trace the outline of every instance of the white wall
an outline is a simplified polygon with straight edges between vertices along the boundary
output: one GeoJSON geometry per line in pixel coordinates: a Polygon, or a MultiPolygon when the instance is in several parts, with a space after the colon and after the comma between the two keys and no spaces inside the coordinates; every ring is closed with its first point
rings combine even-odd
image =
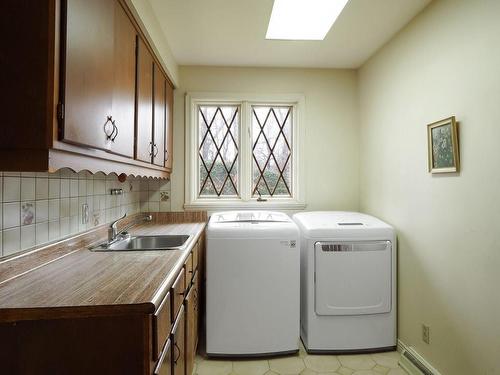
{"type": "Polygon", "coordinates": [[[131,10],[142,29],[163,65],[163,67],[172,82],[176,88],[179,83],[178,70],[178,66],[175,60],[165,36],[160,26],[149,0],[125,0],[130,10],[131,10]]]}
{"type": "Polygon", "coordinates": [[[174,104],[174,161],[172,177],[172,210],[183,210],[184,199],[184,94],[190,91],[264,93],[299,93],[305,95],[306,105],[306,144],[305,148],[306,168],[306,201],[308,210],[330,209],[343,210],[358,210],[358,142],[356,80],[356,73],[351,70],[245,68],[183,67],[179,67],[180,87],[176,90],[174,104]]]}
{"type": "Polygon", "coordinates": [[[444,0],[433,2],[396,37],[363,66],[359,73],[360,125],[360,206],[362,210],[380,217],[396,226],[399,233],[399,337],[405,344],[412,345],[444,375],[500,375],[500,123],[500,0],[444,0]],[[459,123],[462,172],[458,175],[432,175],[427,172],[426,124],[455,114],[459,123]],[[424,344],[421,339],[421,323],[431,327],[431,345],[424,344]]]}

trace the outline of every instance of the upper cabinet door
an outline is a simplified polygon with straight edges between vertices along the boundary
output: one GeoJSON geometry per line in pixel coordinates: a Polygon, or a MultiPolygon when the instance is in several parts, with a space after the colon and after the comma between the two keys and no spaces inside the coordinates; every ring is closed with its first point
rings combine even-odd
{"type": "Polygon", "coordinates": [[[136,31],[122,6],[115,0],[67,0],[66,5],[67,20],[66,29],[65,73],[63,77],[63,98],[65,106],[65,112],[61,128],[60,139],[70,143],[93,147],[129,157],[133,157],[134,133],[135,77],[135,57],[136,31]]]}
{"type": "Polygon", "coordinates": [[[114,34],[114,26],[115,4],[114,0],[66,0],[66,7],[66,36],[65,55],[64,93],[63,98],[65,106],[64,121],[64,126],[60,128],[60,139],[72,143],[103,149],[109,149],[112,143],[106,133],[110,134],[113,128],[112,123],[108,120],[112,113],[114,34]]]}
{"type": "Polygon", "coordinates": [[[136,30],[119,2],[115,0],[114,41],[114,55],[113,74],[114,80],[112,100],[112,115],[115,126],[111,144],[111,151],[128,157],[133,157],[134,149],[135,92],[136,47],[136,30]]]}
{"type": "Polygon", "coordinates": [[[152,133],[153,127],[153,58],[143,41],[138,37],[137,66],[137,113],[136,136],[136,159],[142,161],[151,163],[152,159],[153,151],[152,133]]]}
{"type": "Polygon", "coordinates": [[[163,167],[165,163],[165,126],[166,128],[165,119],[165,91],[166,81],[163,74],[156,64],[154,64],[154,127],[153,150],[153,163],[163,167]]]}
{"type": "Polygon", "coordinates": [[[165,156],[165,167],[170,170],[172,170],[173,146],[173,105],[174,95],[173,88],[167,80],[166,87],[166,119],[165,156]]]}

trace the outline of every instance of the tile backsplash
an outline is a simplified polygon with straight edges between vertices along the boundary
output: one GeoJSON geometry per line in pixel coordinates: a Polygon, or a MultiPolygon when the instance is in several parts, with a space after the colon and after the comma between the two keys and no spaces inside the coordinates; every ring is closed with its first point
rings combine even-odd
{"type": "Polygon", "coordinates": [[[85,171],[76,173],[68,169],[62,169],[54,173],[16,172],[0,172],[0,256],[5,256],[66,237],[112,221],[126,213],[131,214],[139,212],[170,212],[170,181],[138,177],[129,177],[124,183],[120,182],[115,174],[106,175],[102,173],[91,174],[85,171]],[[111,189],[123,189],[123,195],[111,195],[111,189]],[[89,219],[85,223],[84,216],[89,219]],[[85,216],[85,210],[89,213],[85,216]]]}

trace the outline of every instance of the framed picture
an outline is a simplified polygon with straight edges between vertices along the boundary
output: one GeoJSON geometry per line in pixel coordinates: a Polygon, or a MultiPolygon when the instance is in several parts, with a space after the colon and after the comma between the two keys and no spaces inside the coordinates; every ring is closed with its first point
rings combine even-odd
{"type": "Polygon", "coordinates": [[[428,140],[428,164],[430,173],[442,173],[459,172],[459,158],[458,133],[457,124],[454,116],[432,123],[427,126],[428,140]]]}

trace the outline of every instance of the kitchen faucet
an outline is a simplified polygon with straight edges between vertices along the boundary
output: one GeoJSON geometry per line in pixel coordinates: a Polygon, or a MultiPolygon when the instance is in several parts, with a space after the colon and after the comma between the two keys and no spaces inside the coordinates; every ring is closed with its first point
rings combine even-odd
{"type": "MultiPolygon", "coordinates": [[[[120,221],[126,218],[127,214],[125,213],[122,217],[112,222],[108,230],[108,243],[112,243],[113,242],[118,238],[119,234],[118,232],[117,225],[120,221]]],[[[122,229],[121,233],[125,232],[134,225],[140,222],[145,221],[152,221],[152,215],[145,215],[133,221],[125,227],[122,229]]]]}

